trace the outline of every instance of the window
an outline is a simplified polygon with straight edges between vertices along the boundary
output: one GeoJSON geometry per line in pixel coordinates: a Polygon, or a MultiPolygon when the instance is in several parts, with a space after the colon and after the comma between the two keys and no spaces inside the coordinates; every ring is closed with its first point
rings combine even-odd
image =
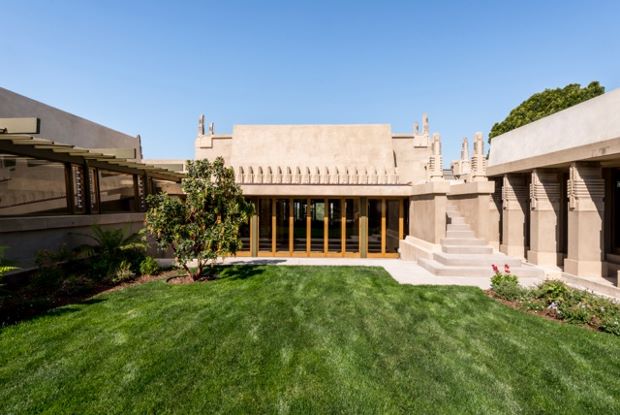
{"type": "Polygon", "coordinates": [[[135,211],[136,196],[135,194],[134,175],[104,170],[99,170],[100,207],[102,213],[127,212],[135,211]]]}
{"type": "Polygon", "coordinates": [[[68,214],[65,165],[60,163],[6,154],[0,154],[0,216],[68,214]]]}

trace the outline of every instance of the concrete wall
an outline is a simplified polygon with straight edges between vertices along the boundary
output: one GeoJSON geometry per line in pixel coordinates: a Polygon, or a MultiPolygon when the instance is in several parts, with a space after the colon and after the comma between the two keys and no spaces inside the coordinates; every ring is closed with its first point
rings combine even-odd
{"type": "MultiPolygon", "coordinates": [[[[610,92],[516,129],[492,139],[488,163],[488,171],[489,175],[501,173],[499,166],[511,164],[511,171],[520,170],[519,164],[524,164],[527,159],[539,157],[537,165],[528,164],[526,168],[545,167],[559,162],[558,158],[552,153],[557,153],[578,147],[619,138],[620,134],[620,88],[610,92]]],[[[600,154],[591,154],[591,158],[600,154]]]]}
{"type": "Polygon", "coordinates": [[[409,234],[413,237],[427,242],[431,244],[439,244],[441,240],[446,234],[446,216],[447,194],[449,186],[448,182],[431,182],[418,185],[412,187],[412,195],[410,199],[410,207],[409,234]]]}
{"type": "Polygon", "coordinates": [[[218,157],[223,157],[227,165],[231,165],[231,157],[233,141],[232,136],[214,136],[201,136],[196,139],[195,144],[195,160],[206,159],[211,161],[218,157]]]}
{"type": "Polygon", "coordinates": [[[425,167],[431,155],[431,146],[416,146],[414,142],[414,137],[393,136],[392,140],[392,144],[400,183],[420,183],[426,179],[426,172],[425,167]]]}
{"type": "Polygon", "coordinates": [[[7,246],[6,258],[16,262],[22,268],[34,266],[35,255],[41,249],[57,250],[64,245],[70,249],[85,243],[92,243],[93,241],[83,235],[92,233],[92,225],[98,224],[105,228],[121,228],[128,233],[138,232],[144,225],[144,213],[120,213],[116,214],[88,215],[54,216],[25,217],[17,218],[0,218],[0,246],[7,246]]]}
{"type": "Polygon", "coordinates": [[[82,147],[101,149],[109,149],[108,153],[117,154],[113,151],[122,151],[118,155],[123,157],[131,153],[137,159],[142,159],[141,146],[139,138],[122,133],[69,113],[15,93],[6,89],[0,88],[0,117],[36,117],[40,119],[40,133],[34,136],[50,139],[62,143],[71,144],[82,147]],[[123,151],[131,148],[133,151],[123,151]]]}

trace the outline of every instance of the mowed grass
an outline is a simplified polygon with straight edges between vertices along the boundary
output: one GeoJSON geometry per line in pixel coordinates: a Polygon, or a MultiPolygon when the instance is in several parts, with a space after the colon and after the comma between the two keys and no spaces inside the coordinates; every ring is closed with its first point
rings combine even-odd
{"type": "Polygon", "coordinates": [[[620,413],[620,338],[544,319],[504,307],[473,287],[400,286],[381,268],[345,267],[260,267],[226,267],[218,281],[188,285],[171,285],[158,281],[100,295],[85,304],[63,307],[35,320],[4,328],[0,333],[0,414],[44,413],[101,414],[158,413],[199,414],[210,413],[445,413],[462,414],[507,413],[620,413]]]}

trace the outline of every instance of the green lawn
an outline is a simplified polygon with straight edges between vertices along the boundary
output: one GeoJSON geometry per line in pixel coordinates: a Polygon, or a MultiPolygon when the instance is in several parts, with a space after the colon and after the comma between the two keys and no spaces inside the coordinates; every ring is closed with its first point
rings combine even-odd
{"type": "Polygon", "coordinates": [[[400,286],[381,268],[267,266],[227,268],[219,281],[189,285],[171,285],[157,281],[97,296],[85,304],[62,307],[42,317],[2,329],[0,337],[0,413],[70,413],[74,414],[179,413],[452,413],[456,414],[509,413],[620,413],[620,338],[546,320],[508,308],[488,298],[479,289],[459,287],[400,286]]]}

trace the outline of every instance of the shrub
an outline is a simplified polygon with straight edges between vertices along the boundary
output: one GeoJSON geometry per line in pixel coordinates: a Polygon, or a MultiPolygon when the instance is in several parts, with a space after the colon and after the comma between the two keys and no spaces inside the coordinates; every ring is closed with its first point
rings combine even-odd
{"type": "Polygon", "coordinates": [[[3,246],[0,246],[0,281],[4,275],[5,274],[13,270],[17,269],[17,267],[13,266],[10,262],[4,259],[5,253],[7,247],[3,246]]]}
{"type": "Polygon", "coordinates": [[[240,186],[235,183],[234,169],[225,166],[223,157],[219,157],[213,162],[206,160],[189,161],[187,176],[182,182],[182,188],[186,198],[181,199],[161,193],[146,197],[149,208],[146,214],[146,227],[162,249],[172,249],[177,261],[192,280],[200,279],[206,267],[214,265],[218,258],[230,254],[234,255],[241,246],[239,235],[239,227],[248,221],[253,209],[252,205],[244,198],[240,186]],[[190,268],[188,263],[196,259],[197,268],[190,268]]]}
{"type": "Polygon", "coordinates": [[[541,283],[536,288],[528,289],[519,286],[517,277],[510,274],[507,265],[503,274],[497,267],[493,266],[495,274],[492,278],[492,288],[498,297],[512,301],[517,300],[523,309],[529,310],[542,311],[560,320],[575,324],[585,325],[620,336],[620,304],[604,297],[598,296],[590,292],[569,287],[564,282],[557,280],[548,280],[541,283]]]}
{"type": "Polygon", "coordinates": [[[491,288],[499,297],[511,301],[513,301],[519,298],[523,295],[523,290],[519,285],[517,276],[511,274],[508,264],[504,266],[504,273],[500,272],[497,266],[493,265],[494,274],[491,279],[491,288]]]}
{"type": "Polygon", "coordinates": [[[537,298],[545,300],[549,305],[553,302],[558,302],[562,301],[571,294],[571,290],[569,288],[564,282],[557,280],[547,280],[542,283],[535,288],[534,294],[537,298]]]}
{"type": "Polygon", "coordinates": [[[602,331],[610,333],[615,335],[620,336],[620,314],[616,315],[607,317],[601,321],[600,328],[602,331]]]}
{"type": "Polygon", "coordinates": [[[118,278],[117,273],[121,263],[125,262],[129,264],[129,269],[135,274],[139,269],[140,264],[144,257],[144,253],[147,246],[144,233],[140,232],[127,235],[122,229],[104,229],[96,224],[93,228],[92,235],[85,235],[94,241],[94,244],[85,244],[78,248],[78,251],[87,255],[94,257],[90,263],[90,270],[93,276],[99,279],[110,280],[115,283],[118,278]]]}
{"type": "Polygon", "coordinates": [[[146,256],[142,261],[140,264],[139,269],[141,275],[156,275],[159,271],[159,266],[157,262],[154,258],[150,256],[146,256]]]}
{"type": "Polygon", "coordinates": [[[131,263],[127,260],[123,260],[118,266],[112,279],[113,283],[118,283],[130,280],[136,275],[132,270],[131,263]]]}

